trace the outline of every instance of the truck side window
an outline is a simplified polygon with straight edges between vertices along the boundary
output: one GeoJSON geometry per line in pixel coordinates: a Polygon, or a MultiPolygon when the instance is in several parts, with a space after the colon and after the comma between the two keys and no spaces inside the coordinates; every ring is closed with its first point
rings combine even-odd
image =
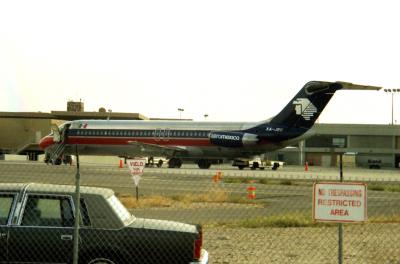
{"type": "Polygon", "coordinates": [[[82,222],[80,223],[84,225],[82,226],[91,226],[91,223],[87,206],[84,199],[82,197],[80,200],[80,207],[81,220],[82,222]]]}
{"type": "Polygon", "coordinates": [[[28,198],[25,207],[22,220],[22,226],[42,226],[65,227],[72,227],[74,222],[71,204],[71,200],[67,197],[38,196],[34,195],[28,195],[28,198]]]}
{"type": "Polygon", "coordinates": [[[10,214],[15,195],[9,194],[0,194],[0,225],[6,225],[8,221],[10,214]]]}

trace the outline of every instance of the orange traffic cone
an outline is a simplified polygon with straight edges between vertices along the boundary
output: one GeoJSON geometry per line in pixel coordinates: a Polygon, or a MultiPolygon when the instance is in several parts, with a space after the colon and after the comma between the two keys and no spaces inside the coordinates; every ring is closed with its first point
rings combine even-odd
{"type": "Polygon", "coordinates": [[[222,173],[223,172],[220,171],[216,172],[216,173],[213,177],[213,181],[216,183],[220,181],[222,178],[222,173]]]}
{"type": "Polygon", "coordinates": [[[119,161],[119,168],[123,168],[123,162],[121,158],[119,161]]]}
{"type": "Polygon", "coordinates": [[[222,179],[222,172],[220,171],[218,171],[216,175],[217,175],[218,181],[222,179]]]}
{"type": "Polygon", "coordinates": [[[305,171],[308,171],[308,162],[305,162],[305,168],[304,166],[305,171]]]}
{"type": "Polygon", "coordinates": [[[248,199],[255,199],[256,197],[256,187],[254,186],[251,186],[247,187],[248,196],[247,194],[248,199]]]}
{"type": "Polygon", "coordinates": [[[218,178],[216,173],[215,176],[214,174],[212,178],[214,183],[217,183],[218,182],[218,178]]]}

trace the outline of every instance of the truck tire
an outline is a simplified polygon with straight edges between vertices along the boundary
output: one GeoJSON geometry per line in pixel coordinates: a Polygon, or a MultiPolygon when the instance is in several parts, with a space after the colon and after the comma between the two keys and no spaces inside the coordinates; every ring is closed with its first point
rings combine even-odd
{"type": "Polygon", "coordinates": [[[272,170],[277,170],[279,167],[280,166],[278,162],[275,162],[273,165],[272,170]]]}
{"type": "Polygon", "coordinates": [[[251,170],[257,170],[255,169],[259,168],[259,163],[258,162],[254,162],[251,168],[251,170]]]}
{"type": "Polygon", "coordinates": [[[114,262],[108,259],[102,258],[98,258],[100,259],[95,259],[90,261],[90,262],[87,263],[89,264],[114,264],[114,262]]]}

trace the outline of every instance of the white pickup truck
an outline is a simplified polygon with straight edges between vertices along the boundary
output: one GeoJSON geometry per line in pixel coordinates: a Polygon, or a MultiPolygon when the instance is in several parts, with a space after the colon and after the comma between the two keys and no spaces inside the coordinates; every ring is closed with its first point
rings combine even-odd
{"type": "Polygon", "coordinates": [[[146,161],[146,167],[152,167],[157,166],[155,167],[161,168],[163,164],[167,163],[168,161],[169,160],[163,157],[145,157],[146,161]]]}
{"type": "Polygon", "coordinates": [[[266,160],[259,158],[255,158],[251,159],[234,159],[232,166],[235,166],[242,170],[247,167],[253,170],[257,169],[264,170],[265,168],[269,168],[273,170],[277,170],[279,167],[283,167],[284,163],[285,162],[279,161],[266,160]]]}

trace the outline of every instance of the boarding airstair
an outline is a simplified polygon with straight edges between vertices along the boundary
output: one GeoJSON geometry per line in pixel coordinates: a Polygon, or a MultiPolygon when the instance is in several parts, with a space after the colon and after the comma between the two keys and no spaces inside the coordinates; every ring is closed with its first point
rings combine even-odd
{"type": "Polygon", "coordinates": [[[52,164],[56,164],[60,161],[66,147],[64,142],[59,143],[61,144],[55,144],[54,148],[53,149],[49,151],[49,160],[52,164]]]}

